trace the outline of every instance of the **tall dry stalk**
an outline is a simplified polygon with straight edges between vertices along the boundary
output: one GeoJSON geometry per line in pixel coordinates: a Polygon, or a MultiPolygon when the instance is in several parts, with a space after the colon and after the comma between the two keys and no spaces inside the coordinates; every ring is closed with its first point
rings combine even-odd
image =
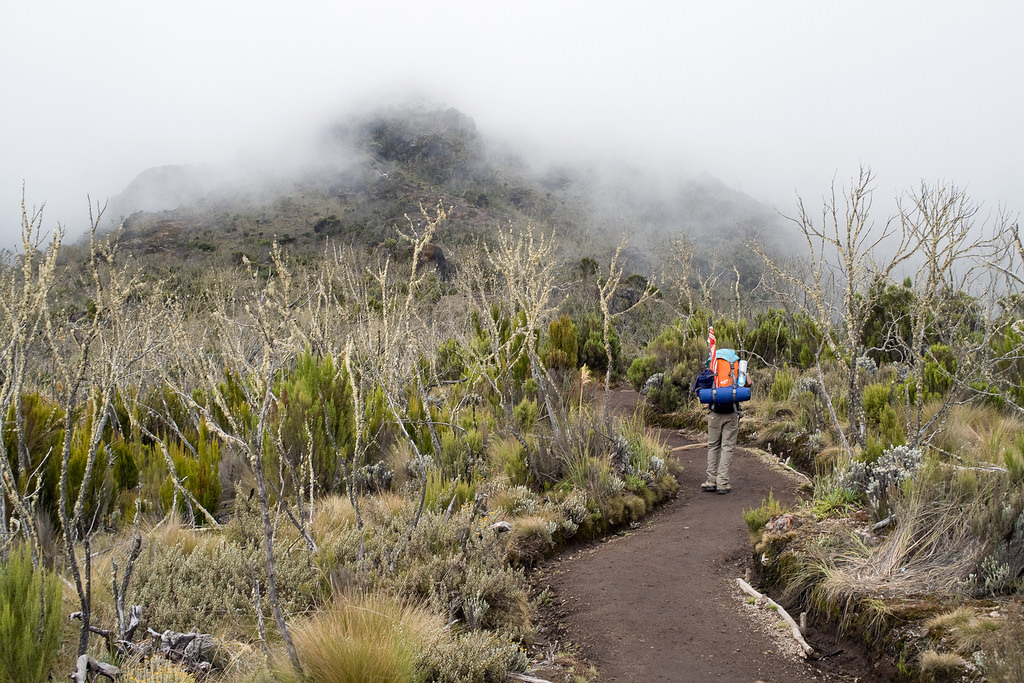
{"type": "Polygon", "coordinates": [[[6,429],[0,430],[0,449],[5,453],[16,452],[18,469],[14,469],[6,456],[0,458],[0,471],[3,498],[0,519],[11,519],[11,527],[5,521],[0,538],[0,555],[5,556],[13,538],[12,527],[28,540],[33,566],[39,567],[39,536],[35,521],[35,500],[41,485],[41,471],[31,471],[32,454],[28,452],[21,425],[21,400],[27,384],[30,363],[39,363],[41,350],[38,342],[48,314],[51,292],[57,281],[57,258],[66,231],[60,226],[53,230],[50,241],[44,245],[43,208],[28,211],[23,193],[21,207],[21,255],[10,254],[0,265],[0,367],[0,420],[14,414],[13,434],[6,429]],[[14,509],[8,514],[8,500],[14,509]]]}
{"type": "MultiPolygon", "coordinates": [[[[249,267],[247,291],[252,295],[242,300],[216,300],[205,316],[186,316],[178,306],[172,319],[161,378],[188,410],[192,428],[198,430],[203,423],[225,444],[238,452],[253,471],[263,532],[264,561],[267,572],[267,594],[278,630],[295,671],[302,671],[278,596],[274,533],[268,484],[271,474],[265,471],[265,462],[283,462],[279,439],[275,438],[273,419],[280,405],[274,388],[282,370],[291,366],[298,354],[307,346],[307,338],[297,312],[310,297],[308,290],[298,286],[279,247],[275,244],[272,253],[274,269],[268,276],[249,267]]],[[[296,518],[279,489],[281,506],[311,547],[315,547],[311,529],[304,524],[302,510],[296,518]]]]}

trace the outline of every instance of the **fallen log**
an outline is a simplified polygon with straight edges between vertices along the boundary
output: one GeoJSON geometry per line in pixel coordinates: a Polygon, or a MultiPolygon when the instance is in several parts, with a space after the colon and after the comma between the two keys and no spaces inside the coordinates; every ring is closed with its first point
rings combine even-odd
{"type": "Polygon", "coordinates": [[[515,672],[508,672],[507,678],[518,681],[521,681],[525,683],[552,683],[544,679],[533,677],[515,672]]]}
{"type": "Polygon", "coordinates": [[[790,627],[792,635],[800,647],[802,652],[801,656],[806,659],[814,653],[814,649],[806,642],[796,621],[777,603],[755,589],[740,577],[735,579],[738,586],[746,593],[752,596],[757,600],[761,600],[776,610],[779,615],[790,627]]]}
{"type": "Polygon", "coordinates": [[[115,680],[115,676],[120,676],[121,672],[118,668],[110,664],[100,662],[87,654],[83,654],[77,658],[75,673],[69,677],[77,683],[85,683],[89,680],[88,675],[91,672],[97,675],[104,676],[112,681],[115,680]]]}
{"type": "Polygon", "coordinates": [[[708,442],[699,443],[691,444],[675,447],[669,450],[670,453],[682,451],[694,450],[708,447],[708,442]]]}

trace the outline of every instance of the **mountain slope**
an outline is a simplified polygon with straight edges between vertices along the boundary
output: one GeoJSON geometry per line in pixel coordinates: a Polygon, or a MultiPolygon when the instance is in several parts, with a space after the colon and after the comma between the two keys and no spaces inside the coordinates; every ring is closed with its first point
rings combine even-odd
{"type": "Polygon", "coordinates": [[[355,116],[326,130],[301,160],[278,165],[255,163],[244,167],[182,166],[146,170],[110,203],[108,217],[123,218],[122,248],[142,256],[158,254],[161,264],[180,261],[194,266],[238,263],[243,255],[254,261],[264,261],[274,238],[301,259],[321,251],[328,240],[370,247],[394,236],[394,229],[406,226],[406,216],[418,217],[421,207],[451,206],[450,219],[436,241],[442,248],[456,250],[508,223],[557,228],[567,260],[606,256],[625,232],[630,238],[631,268],[639,272],[652,270],[671,239],[685,233],[705,261],[715,252],[722,261],[745,260],[744,270],[755,267],[742,244],[753,237],[780,244],[783,225],[773,211],[707,175],[668,183],[651,171],[618,164],[564,164],[534,169],[526,160],[485,140],[471,119],[455,109],[407,106],[355,116]]]}

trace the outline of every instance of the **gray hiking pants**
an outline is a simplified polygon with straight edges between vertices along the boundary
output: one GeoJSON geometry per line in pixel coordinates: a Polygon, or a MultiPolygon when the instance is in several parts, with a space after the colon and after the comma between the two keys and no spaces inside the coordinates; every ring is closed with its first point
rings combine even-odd
{"type": "Polygon", "coordinates": [[[718,488],[729,486],[729,469],[732,457],[737,440],[740,415],[737,411],[729,414],[722,414],[710,411],[708,417],[708,432],[707,481],[715,483],[718,488]]]}

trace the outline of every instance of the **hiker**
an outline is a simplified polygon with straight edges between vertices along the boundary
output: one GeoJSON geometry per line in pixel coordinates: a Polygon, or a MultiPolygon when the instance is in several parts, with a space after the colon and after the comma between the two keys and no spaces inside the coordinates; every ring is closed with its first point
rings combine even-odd
{"type": "Polygon", "coordinates": [[[730,493],[729,470],[738,435],[740,418],[742,414],[740,402],[750,399],[750,383],[746,365],[732,349],[717,349],[713,328],[709,323],[708,336],[710,350],[708,367],[693,383],[701,402],[708,404],[708,447],[706,480],[701,486],[702,491],[723,494],[730,493]]]}
{"type": "MultiPolygon", "coordinates": [[[[738,435],[740,419],[742,412],[738,403],[710,403],[708,415],[708,434],[707,479],[701,486],[701,491],[725,494],[731,491],[729,480],[729,470],[738,435]]],[[[748,378],[745,387],[750,384],[748,378]]]]}

